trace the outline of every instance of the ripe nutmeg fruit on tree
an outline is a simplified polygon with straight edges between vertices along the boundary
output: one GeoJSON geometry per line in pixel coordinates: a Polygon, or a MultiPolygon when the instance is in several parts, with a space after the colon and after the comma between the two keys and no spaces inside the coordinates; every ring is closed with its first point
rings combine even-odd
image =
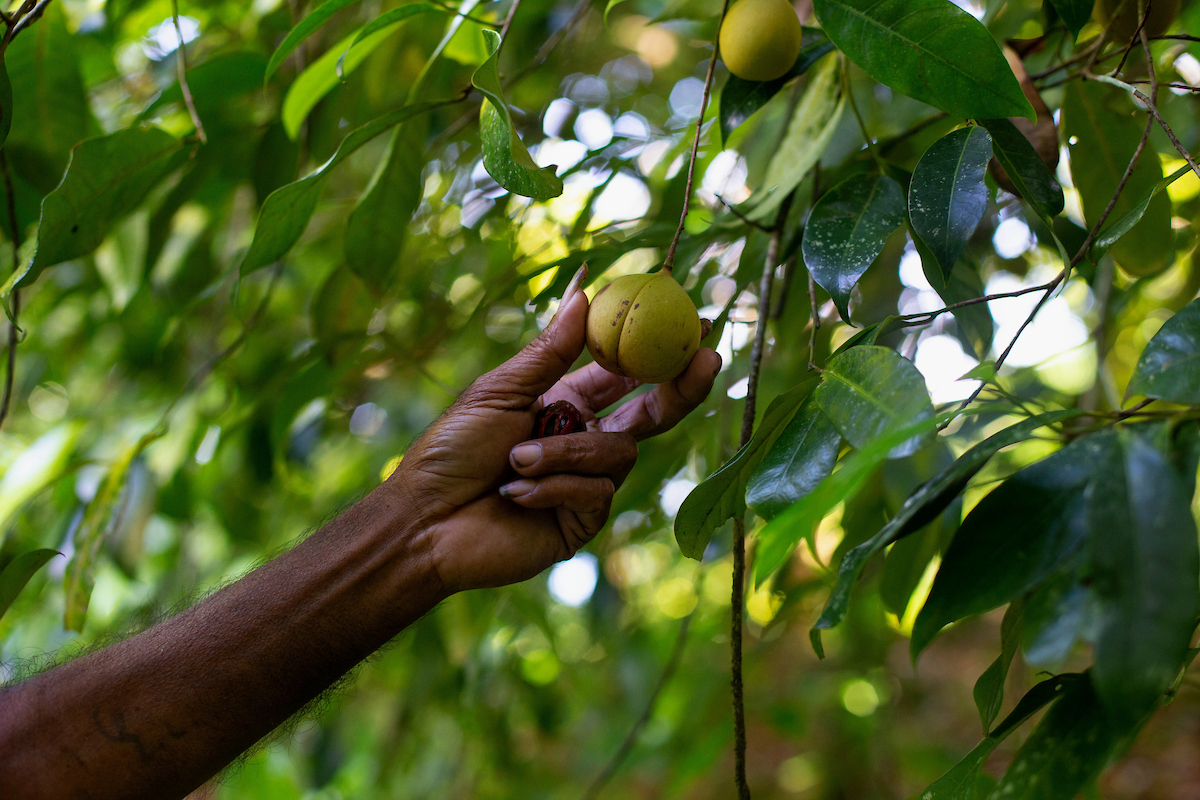
{"type": "Polygon", "coordinates": [[[593,359],[608,371],[647,383],[661,383],[671,380],[684,371],[698,349],[701,338],[701,322],[696,309],[690,298],[667,269],[655,273],[621,276],[602,288],[591,301],[586,324],[586,342],[593,359]]]}
{"type": "Polygon", "coordinates": [[[787,0],[739,0],[729,10],[719,32],[719,46],[721,57],[731,73],[740,78],[750,81],[772,81],[785,75],[795,63],[801,48],[802,28],[795,11],[787,0]]]}

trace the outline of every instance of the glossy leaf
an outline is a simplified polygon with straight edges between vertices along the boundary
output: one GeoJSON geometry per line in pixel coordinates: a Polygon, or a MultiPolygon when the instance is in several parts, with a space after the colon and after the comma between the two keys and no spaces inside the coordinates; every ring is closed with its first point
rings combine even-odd
{"type": "Polygon", "coordinates": [[[10,526],[14,514],[30,499],[62,475],[83,427],[78,423],[67,423],[56,427],[43,434],[17,455],[0,479],[0,541],[10,526]]]}
{"type": "Polygon", "coordinates": [[[964,520],[947,552],[926,602],[914,625],[911,644],[914,660],[942,627],[963,618],[1003,606],[1051,575],[1086,542],[1087,533],[1085,491],[1103,447],[1098,436],[1079,439],[1049,457],[1015,473],[982,500],[964,520]]]}
{"type": "Polygon", "coordinates": [[[797,187],[821,157],[840,121],[846,102],[841,95],[841,66],[836,56],[827,56],[811,78],[809,85],[793,113],[783,139],[769,163],[761,186],[747,202],[750,217],[757,221],[773,221],[779,206],[790,192],[797,187]]]}
{"type": "MultiPolygon", "coordinates": [[[[404,22],[413,17],[433,12],[445,13],[447,9],[427,3],[418,2],[407,4],[384,13],[360,29],[350,46],[339,58],[337,71],[340,76],[345,74],[345,60],[358,44],[368,39],[377,32],[385,30],[389,32],[396,30],[400,23],[404,22]]],[[[461,23],[462,17],[456,17],[457,21],[461,23]]],[[[440,52],[439,48],[434,57],[440,52]]]]}
{"type": "MultiPolygon", "coordinates": [[[[947,279],[936,258],[918,237],[914,236],[913,241],[921,260],[922,270],[928,282],[947,306],[981,297],[987,294],[977,265],[961,260],[947,279]]],[[[973,352],[978,358],[985,358],[989,355],[995,332],[994,320],[986,303],[978,303],[958,308],[950,312],[957,324],[959,337],[968,353],[973,352]]]]}
{"type": "Polygon", "coordinates": [[[1050,218],[1062,213],[1065,203],[1064,194],[1054,175],[1034,149],[1032,144],[1008,118],[980,120],[980,124],[988,131],[992,140],[993,153],[1022,197],[1032,205],[1040,216],[1050,218]]]}
{"type": "Polygon", "coordinates": [[[786,425],[813,390],[816,381],[809,380],[802,383],[772,401],[750,440],[734,457],[695,488],[684,501],[676,515],[674,529],[676,539],[684,556],[699,560],[716,529],[735,516],[744,512],[746,487],[750,478],[786,425]]]}
{"type": "Polygon", "coordinates": [[[1114,720],[1130,728],[1152,709],[1180,670],[1200,613],[1200,589],[1196,577],[1200,570],[1200,548],[1191,507],[1192,496],[1168,458],[1133,429],[1104,434],[1105,456],[1099,463],[1087,498],[1093,589],[1100,603],[1100,632],[1095,644],[1093,679],[1098,694],[1114,720]]]}
{"type": "Polygon", "coordinates": [[[1186,405],[1200,405],[1200,300],[1194,300],[1163,324],[1142,352],[1127,391],[1127,395],[1139,394],[1186,405]]]}
{"type": "Polygon", "coordinates": [[[1085,554],[1081,553],[1069,561],[1064,567],[1026,596],[1021,624],[1021,647],[1024,661],[1032,667],[1049,668],[1059,666],[1067,659],[1080,635],[1088,605],[1095,601],[1085,583],[1085,554]]]}
{"type": "Polygon", "coordinates": [[[806,42],[793,66],[784,76],[773,81],[761,82],[749,81],[731,74],[722,89],[719,99],[718,117],[722,141],[728,141],[730,134],[746,121],[776,95],[784,86],[803,74],[822,57],[832,51],[834,46],[819,29],[805,28],[803,34],[806,42]]]}
{"type": "Polygon", "coordinates": [[[1035,114],[994,38],[978,20],[952,3],[941,0],[814,0],[814,8],[822,27],[842,52],[879,82],[913,98],[962,118],[986,118],[1024,116],[1032,120],[1035,114]]]}
{"type": "Polygon", "coordinates": [[[1001,653],[977,680],[973,690],[973,696],[979,712],[984,734],[987,735],[1002,706],[1005,682],[1020,639],[1020,627],[1023,609],[1022,604],[1018,601],[1010,605],[1006,612],[1001,625],[1001,653]]]}
{"type": "Polygon", "coordinates": [[[810,396],[780,435],[750,479],[747,487],[746,503],[765,519],[771,519],[795,502],[806,496],[830,474],[837,460],[841,445],[841,436],[810,396]]]}
{"type": "Polygon", "coordinates": [[[269,195],[263,205],[250,248],[241,264],[241,273],[245,275],[273,263],[283,257],[303,234],[314,211],[325,181],[332,170],[352,153],[383,132],[419,114],[440,106],[445,103],[419,103],[396,110],[360,127],[345,137],[332,157],[320,167],[304,178],[281,187],[269,195]]]}
{"type": "Polygon", "coordinates": [[[52,549],[39,549],[20,554],[10,561],[0,572],[0,618],[2,618],[12,603],[35,573],[53,558],[62,554],[52,549]]]}
{"type": "Polygon", "coordinates": [[[43,201],[36,253],[16,283],[18,287],[32,283],[47,267],[88,254],[97,248],[115,225],[138,206],[165,175],[182,146],[180,141],[159,129],[134,127],[125,129],[110,135],[84,141],[74,149],[68,169],[61,184],[43,201]]]}
{"type": "Polygon", "coordinates": [[[480,134],[484,157],[484,165],[490,175],[504,188],[516,194],[539,200],[549,200],[563,193],[563,183],[556,175],[556,166],[539,168],[520,139],[503,95],[497,60],[501,39],[495,31],[485,30],[484,35],[489,51],[489,59],[472,75],[472,83],[486,98],[480,109],[480,134]]]}
{"type": "MultiPolygon", "coordinates": [[[[1073,82],[1065,87],[1062,111],[1062,128],[1071,153],[1072,175],[1080,196],[1088,228],[1094,226],[1116,191],[1141,138],[1144,128],[1144,113],[1137,113],[1124,92],[1095,81],[1073,82]]],[[[1135,275],[1154,274],[1165,267],[1173,255],[1173,238],[1170,225],[1171,205],[1167,195],[1154,194],[1136,225],[1109,246],[1109,252],[1123,268],[1135,275]]],[[[1139,161],[1107,218],[1116,222],[1135,210],[1143,199],[1152,195],[1163,177],[1160,161],[1149,151],[1139,161]]]]}
{"type": "Polygon", "coordinates": [[[319,29],[338,11],[352,4],[358,0],[328,0],[312,11],[291,30],[273,53],[267,65],[262,79],[264,83],[270,79],[287,58],[293,52],[309,37],[319,29]]]}
{"type": "Polygon", "coordinates": [[[844,321],[849,321],[848,305],[853,288],[884,247],[889,236],[905,221],[905,197],[900,185],[890,177],[878,175],[859,175],[846,180],[821,197],[813,209],[806,226],[802,246],[803,258],[815,281],[830,294],[844,321]]]}
{"type": "Polygon", "coordinates": [[[989,194],[984,181],[988,163],[992,156],[991,138],[983,127],[969,126],[952,132],[930,147],[916,166],[909,189],[909,214],[914,230],[934,255],[945,276],[949,276],[966,243],[978,225],[986,209],[989,194]]]}
{"type": "MultiPolygon", "coordinates": [[[[839,354],[830,359],[823,373],[824,380],[814,393],[814,399],[847,441],[856,448],[864,447],[883,435],[933,417],[934,412],[923,377],[912,362],[888,348],[876,346],[860,346],[839,354]]],[[[901,443],[888,456],[898,458],[914,453],[930,436],[923,436],[901,443]]]]}
{"type": "Polygon", "coordinates": [[[948,468],[913,492],[889,522],[872,538],[848,551],[841,561],[836,581],[828,600],[810,635],[819,653],[820,631],[834,627],[845,618],[852,590],[864,566],[871,557],[896,541],[922,528],[945,510],[963,490],[967,484],[987,463],[1001,449],[1031,438],[1037,430],[1077,415],[1075,411],[1059,411],[1033,417],[1008,427],[969,449],[948,468]]]}
{"type": "Polygon", "coordinates": [[[1092,19],[1094,0],[1050,0],[1051,4],[1059,16],[1071,31],[1077,38],[1081,30],[1092,19]]]}

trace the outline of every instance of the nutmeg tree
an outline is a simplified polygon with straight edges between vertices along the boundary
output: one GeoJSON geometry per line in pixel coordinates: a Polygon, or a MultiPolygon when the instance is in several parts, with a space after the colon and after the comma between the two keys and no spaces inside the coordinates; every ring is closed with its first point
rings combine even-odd
{"type": "MultiPolygon", "coordinates": [[[[158,613],[235,578],[394,471],[410,441],[476,377],[538,334],[581,264],[590,272],[589,359],[643,381],[669,381],[703,345],[725,358],[718,391],[687,422],[645,447],[606,530],[577,558],[524,585],[454,596],[236,770],[203,790],[205,797],[730,797],[869,797],[978,798],[1171,797],[1180,752],[1200,747],[1179,729],[1200,710],[1192,664],[1200,603],[1196,478],[1200,454],[1200,308],[1195,226],[1200,207],[1200,4],[1186,0],[494,0],[288,0],[15,0],[0,9],[0,217],[6,361],[0,418],[0,677],[9,681],[153,621],[158,613]]],[[[530,435],[570,435],[579,421],[564,408],[530,435]]]]}

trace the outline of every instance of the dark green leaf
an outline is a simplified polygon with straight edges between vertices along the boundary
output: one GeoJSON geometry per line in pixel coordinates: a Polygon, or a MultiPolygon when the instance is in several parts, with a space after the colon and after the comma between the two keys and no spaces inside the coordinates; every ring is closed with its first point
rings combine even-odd
{"type": "Polygon", "coordinates": [[[1107,449],[1099,463],[1087,497],[1093,589],[1101,604],[1100,634],[1096,642],[1093,678],[1099,697],[1117,722],[1131,728],[1151,709],[1179,672],[1200,612],[1200,589],[1196,580],[1200,567],[1200,548],[1190,506],[1192,497],[1167,457],[1132,428],[1102,435],[1107,449]]]}
{"type": "Polygon", "coordinates": [[[982,218],[988,202],[988,192],[984,179],[992,151],[991,139],[986,130],[978,126],[969,126],[952,132],[932,145],[917,163],[909,189],[909,213],[914,230],[937,259],[944,275],[948,278],[963,248],[982,218]]]}
{"type": "Polygon", "coordinates": [[[853,288],[884,247],[888,238],[905,220],[905,197],[900,185],[889,177],[878,175],[859,175],[845,181],[824,195],[814,207],[806,226],[802,246],[803,258],[815,281],[831,295],[844,321],[849,321],[848,305],[853,288]]]}
{"type": "MultiPolygon", "coordinates": [[[[266,62],[263,55],[252,52],[241,51],[216,56],[189,69],[186,78],[197,109],[203,111],[218,108],[231,98],[261,89],[266,62]]],[[[136,119],[149,120],[160,108],[173,103],[183,103],[183,97],[179,83],[175,82],[160,93],[136,119]]]]}
{"type": "Polygon", "coordinates": [[[987,129],[992,139],[993,153],[1023,198],[1034,206],[1040,216],[1053,218],[1063,211],[1065,201],[1062,189],[1053,174],[1035,150],[1029,140],[1006,118],[980,120],[980,124],[987,129]]]}
{"type": "Polygon", "coordinates": [[[1025,598],[1022,623],[1021,644],[1024,661],[1031,666],[1048,668],[1060,665],[1066,660],[1079,636],[1086,608],[1091,599],[1090,591],[1084,585],[1084,553],[1080,552],[1066,566],[1046,580],[1025,598]]]}
{"type": "MultiPolygon", "coordinates": [[[[1072,81],[1065,88],[1062,110],[1062,127],[1071,152],[1072,175],[1080,196],[1088,228],[1094,226],[1116,191],[1141,138],[1144,128],[1144,114],[1137,113],[1124,92],[1095,81],[1072,81]]],[[[1170,225],[1171,204],[1166,195],[1152,193],[1163,178],[1160,161],[1148,151],[1139,161],[1107,218],[1116,221],[1135,211],[1144,198],[1153,196],[1138,222],[1122,237],[1109,245],[1109,250],[1117,262],[1131,274],[1139,276],[1153,274],[1164,268],[1173,254],[1173,239],[1170,225]]]]}
{"type": "Polygon", "coordinates": [[[296,48],[321,27],[338,11],[352,4],[358,0],[328,0],[310,13],[293,28],[273,53],[267,65],[263,78],[264,83],[269,80],[286,59],[296,48]]]}
{"type": "Polygon", "coordinates": [[[360,127],[345,137],[332,157],[324,164],[308,176],[284,186],[269,195],[263,205],[251,245],[240,267],[241,273],[245,275],[277,261],[287,253],[304,232],[315,208],[325,181],[333,169],[352,153],[377,136],[398,124],[445,103],[418,103],[396,110],[360,127]]]}
{"type": "Polygon", "coordinates": [[[1005,681],[1020,638],[1020,626],[1023,609],[1021,602],[1017,601],[1010,605],[1005,614],[1001,628],[1001,653],[980,677],[974,686],[973,695],[980,717],[985,737],[988,733],[992,723],[998,715],[1003,702],[1005,681]]]}
{"type": "Polygon", "coordinates": [[[841,436],[810,396],[780,435],[750,479],[747,488],[746,503],[761,516],[769,520],[794,503],[807,495],[830,474],[837,460],[841,445],[841,436]]]}
{"type": "Polygon", "coordinates": [[[684,555],[699,561],[714,531],[728,520],[745,511],[746,486],[752,474],[786,425],[812,391],[815,381],[809,379],[773,400],[750,441],[728,462],[693,490],[685,500],[677,513],[674,527],[676,539],[684,555]]]}
{"type": "Polygon", "coordinates": [[[183,143],[158,128],[135,127],[122,130],[110,135],[84,141],[74,149],[67,172],[59,186],[43,201],[36,254],[15,284],[19,287],[31,283],[48,267],[89,253],[98,247],[116,223],[134,210],[166,173],[174,155],[180,151],[183,143]]]}
{"type": "Polygon", "coordinates": [[[562,195],[563,183],[556,175],[556,167],[538,168],[518,135],[503,94],[497,60],[501,38],[495,31],[485,30],[484,35],[489,51],[489,59],[472,75],[472,83],[486,98],[480,109],[480,135],[486,170],[502,187],[513,193],[539,200],[547,200],[562,195]]]}
{"type": "MultiPolygon", "coordinates": [[[[935,258],[919,237],[914,236],[913,241],[921,260],[923,272],[932,287],[948,306],[985,295],[985,289],[977,265],[964,261],[946,278],[935,258]]],[[[976,303],[950,311],[957,324],[959,336],[968,352],[973,352],[978,358],[984,358],[989,354],[994,336],[994,320],[986,303],[976,303]]]]}
{"type": "Polygon", "coordinates": [[[896,514],[874,537],[846,553],[839,567],[837,579],[823,612],[813,627],[811,635],[815,643],[819,643],[819,631],[837,626],[845,616],[852,589],[867,561],[890,544],[922,528],[945,510],[962,491],[970,480],[1001,449],[1030,438],[1039,428],[1076,416],[1080,412],[1060,411],[1037,416],[1011,426],[989,437],[967,451],[948,468],[916,490],[904,503],[896,514]]]}
{"type": "Polygon", "coordinates": [[[882,84],[956,116],[966,118],[986,118],[1024,116],[1032,120],[1036,115],[994,38],[978,19],[945,0],[814,0],[814,8],[822,27],[842,52],[882,84]]]}
{"type": "MultiPolygon", "coordinates": [[[[814,393],[815,401],[852,446],[861,449],[882,435],[933,417],[933,408],[922,376],[913,363],[888,348],[868,345],[853,348],[831,358],[823,374],[824,380],[814,393]]],[[[921,436],[898,446],[888,457],[897,458],[914,453],[929,437],[921,436]]]]}
{"type": "Polygon", "coordinates": [[[8,609],[32,576],[53,557],[61,555],[58,551],[51,549],[39,549],[21,554],[8,563],[0,573],[0,619],[8,609]]]}
{"type": "Polygon", "coordinates": [[[4,62],[0,59],[0,148],[4,145],[11,128],[13,108],[12,86],[4,62]]]}
{"type": "MultiPolygon", "coordinates": [[[[395,30],[396,26],[412,17],[432,12],[440,12],[445,13],[447,9],[427,3],[416,2],[408,4],[384,13],[369,23],[360,30],[348,49],[342,55],[339,59],[338,74],[341,75],[345,73],[344,61],[353,50],[355,46],[367,39],[377,32],[386,29],[390,32],[395,30]]],[[[461,22],[462,17],[456,19],[461,22]]]]}
{"type": "Polygon", "coordinates": [[[1158,194],[1180,178],[1192,172],[1191,166],[1185,165],[1161,181],[1147,197],[1118,219],[1107,224],[1097,236],[1089,250],[1089,259],[1096,262],[1116,243],[1133,229],[1141,220],[1158,194]]]}
{"type": "Polygon", "coordinates": [[[1077,38],[1081,30],[1092,18],[1094,0],[1050,0],[1051,4],[1059,16],[1071,31],[1077,38]]]}
{"type": "Polygon", "coordinates": [[[914,660],[941,628],[964,617],[990,610],[1010,602],[1054,573],[1084,542],[1087,534],[1085,490],[1103,448],[1098,436],[1077,439],[1053,455],[1017,472],[984,498],[965,519],[947,551],[928,598],[915,623],[911,643],[914,660]]]}
{"type": "Polygon", "coordinates": [[[386,289],[391,282],[394,266],[402,251],[411,219],[421,201],[424,184],[422,180],[423,158],[427,126],[420,118],[398,127],[393,133],[387,149],[371,181],[348,219],[345,233],[344,248],[347,263],[368,285],[379,291],[386,289]]]}
{"type": "Polygon", "coordinates": [[[765,82],[748,81],[731,74],[720,93],[718,115],[722,141],[726,142],[733,131],[741,125],[778,93],[784,86],[803,74],[820,58],[832,51],[834,46],[821,31],[811,28],[804,28],[804,38],[809,41],[801,50],[797,60],[787,74],[777,80],[765,82]]]}
{"type": "Polygon", "coordinates": [[[1143,350],[1127,391],[1127,395],[1139,394],[1186,405],[1200,405],[1200,300],[1194,300],[1169,319],[1158,331],[1143,350]]]}

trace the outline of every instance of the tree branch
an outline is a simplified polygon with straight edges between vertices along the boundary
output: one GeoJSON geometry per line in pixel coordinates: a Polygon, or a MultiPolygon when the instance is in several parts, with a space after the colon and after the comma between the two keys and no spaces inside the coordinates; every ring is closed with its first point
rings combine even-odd
{"type": "MultiPolygon", "coordinates": [[[[0,427],[8,415],[14,385],[16,349],[19,342],[20,331],[18,325],[18,320],[20,305],[20,290],[15,288],[12,291],[12,302],[9,323],[7,366],[2,400],[0,398],[0,427]]],[[[0,173],[3,179],[8,213],[8,220],[12,236],[12,249],[11,266],[14,273],[19,270],[21,239],[18,220],[16,214],[14,189],[7,162],[7,151],[0,147],[0,173]]]]}
{"type": "Polygon", "coordinates": [[[181,28],[178,6],[178,0],[172,0],[172,18],[179,41],[177,56],[176,60],[178,79],[188,112],[196,129],[197,135],[202,144],[207,144],[207,138],[205,130],[198,114],[186,75],[188,67],[187,62],[186,45],[181,28]]]}

